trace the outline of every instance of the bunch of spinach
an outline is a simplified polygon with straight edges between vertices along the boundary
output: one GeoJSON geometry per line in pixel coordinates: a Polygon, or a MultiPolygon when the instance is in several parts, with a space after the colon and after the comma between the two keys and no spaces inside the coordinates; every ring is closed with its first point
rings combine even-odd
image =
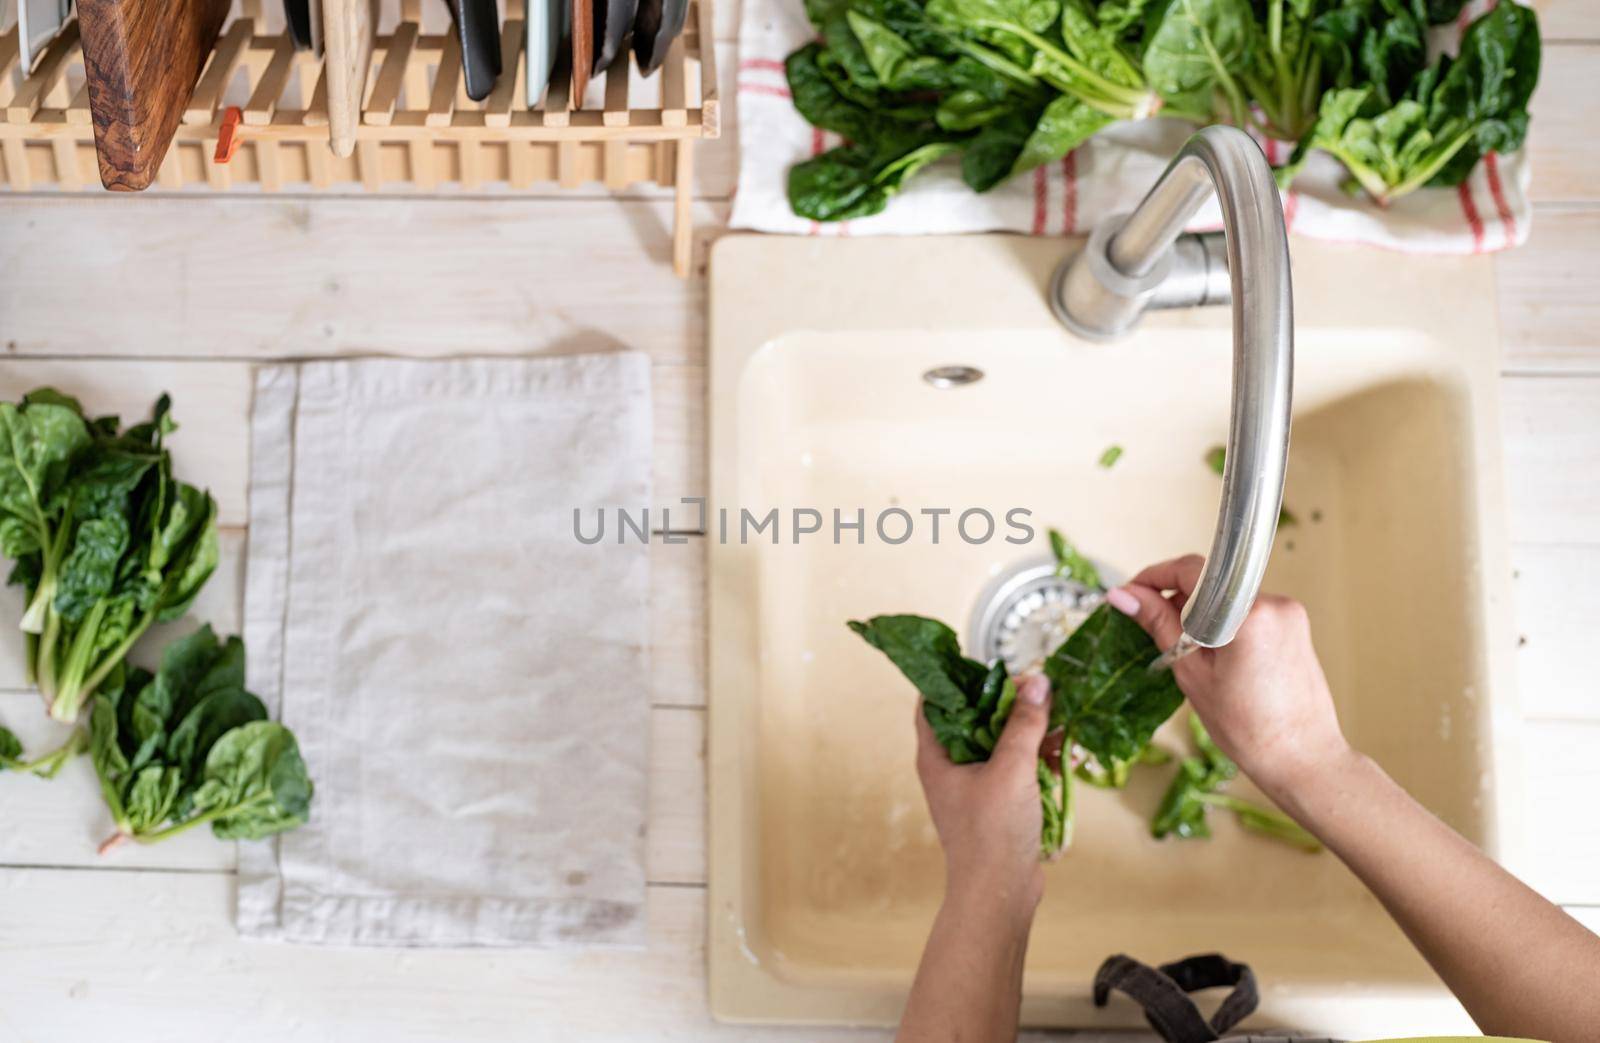
{"type": "Polygon", "coordinates": [[[1188,721],[1191,737],[1200,755],[1184,757],[1153,818],[1151,832],[1155,838],[1174,836],[1184,839],[1205,838],[1211,835],[1206,816],[1212,806],[1233,811],[1245,829],[1292,845],[1310,853],[1320,852],[1322,846],[1314,837],[1281,812],[1221,792],[1237,773],[1237,767],[1213,742],[1196,715],[1191,713],[1188,721]]]}
{"type": "Polygon", "coordinates": [[[1101,24],[1099,7],[1086,0],[868,0],[807,0],[807,12],[822,39],[791,54],[785,66],[797,109],[812,125],[838,133],[847,143],[791,169],[788,194],[795,213],[817,220],[836,220],[877,214],[912,175],[939,157],[960,153],[963,179],[974,191],[984,192],[1009,177],[1057,159],[1113,120],[1146,117],[1162,107],[1116,27],[1101,24]]]}
{"type": "Polygon", "coordinates": [[[292,732],[269,719],[261,701],[244,688],[245,651],[238,637],[220,643],[208,626],[165,647],[157,673],[120,667],[92,702],[89,731],[89,754],[118,831],[100,847],[103,852],[129,839],[147,843],[160,841],[208,822],[217,838],[256,839],[295,828],[306,820],[313,789],[292,732]]]}
{"type": "Polygon", "coordinates": [[[59,720],[71,721],[152,624],[181,617],[217,564],[216,505],[208,493],[173,479],[165,437],[175,430],[168,397],[160,397],[149,420],[120,431],[116,417],[87,418],[77,401],[48,388],[29,393],[20,404],[0,403],[0,551],[16,561],[7,582],[25,587],[29,604],[19,625],[28,636],[30,674],[59,720]]]}
{"type": "Polygon", "coordinates": [[[1325,149],[1347,164],[1354,182],[1383,203],[1425,184],[1457,184],[1485,151],[1515,149],[1526,133],[1526,104],[1538,73],[1538,36],[1534,13],[1507,0],[1469,28],[1458,59],[1426,62],[1427,27],[1454,20],[1464,0],[807,0],[807,11],[821,38],[791,55],[786,69],[797,108],[812,125],[839,133],[847,143],[792,168],[788,192],[795,213],[823,222],[877,214],[916,172],[944,156],[960,154],[963,180],[977,192],[1064,155],[1114,120],[1160,116],[1254,127],[1267,136],[1298,144],[1280,179],[1287,185],[1311,149],[1325,149]]]}
{"type": "Polygon", "coordinates": [[[1515,151],[1526,138],[1529,120],[1527,109],[1538,75],[1541,57],[1537,18],[1532,10],[1506,0],[1471,24],[1456,56],[1442,55],[1431,64],[1393,70],[1387,82],[1371,77],[1364,83],[1329,91],[1322,99],[1316,123],[1298,145],[1280,179],[1293,178],[1312,150],[1322,150],[1339,159],[1351,176],[1347,189],[1366,192],[1382,206],[1423,186],[1453,186],[1462,183],[1485,153],[1515,151]]]}

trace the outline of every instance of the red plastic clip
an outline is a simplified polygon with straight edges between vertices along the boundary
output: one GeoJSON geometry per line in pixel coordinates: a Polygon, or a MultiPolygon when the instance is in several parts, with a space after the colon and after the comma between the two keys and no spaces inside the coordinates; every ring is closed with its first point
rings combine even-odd
{"type": "Polygon", "coordinates": [[[236,153],[240,143],[238,130],[242,122],[242,112],[238,106],[228,106],[225,110],[219,132],[213,160],[218,164],[228,164],[236,153]]]}

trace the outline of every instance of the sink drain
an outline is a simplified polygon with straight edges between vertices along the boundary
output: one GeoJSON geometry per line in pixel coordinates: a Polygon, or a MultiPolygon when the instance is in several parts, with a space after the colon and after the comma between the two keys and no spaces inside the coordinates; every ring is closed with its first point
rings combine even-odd
{"type": "MultiPolygon", "coordinates": [[[[996,576],[981,593],[971,619],[968,645],[969,653],[984,663],[1003,658],[1012,676],[1038,670],[1044,661],[1103,600],[1102,591],[1056,575],[1056,562],[1049,556],[1025,560],[996,576]]],[[[1118,579],[1097,560],[1094,564],[1109,583],[1118,579]]]]}

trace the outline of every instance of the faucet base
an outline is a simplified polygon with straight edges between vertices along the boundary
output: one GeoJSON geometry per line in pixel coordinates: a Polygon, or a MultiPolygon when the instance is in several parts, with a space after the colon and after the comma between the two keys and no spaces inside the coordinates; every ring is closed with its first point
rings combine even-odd
{"type": "Polygon", "coordinates": [[[1108,342],[1132,331],[1146,310],[1229,304],[1232,300],[1232,287],[1227,261],[1225,234],[1216,232],[1180,235],[1145,276],[1136,279],[1120,271],[1110,257],[1110,243],[1129,218],[1127,213],[1109,216],[1098,223],[1081,250],[1063,260],[1053,275],[1048,297],[1054,315],[1070,332],[1083,339],[1108,342]]]}

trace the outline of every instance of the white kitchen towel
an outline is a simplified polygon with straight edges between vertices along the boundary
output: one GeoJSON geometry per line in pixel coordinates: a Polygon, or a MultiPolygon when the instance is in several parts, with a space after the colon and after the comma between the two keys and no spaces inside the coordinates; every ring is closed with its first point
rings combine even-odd
{"type": "MultiPolygon", "coordinates": [[[[786,198],[789,167],[840,144],[838,135],[811,127],[794,108],[783,67],[786,56],[816,36],[800,0],[743,0],[737,87],[740,169],[731,225],[737,228],[815,235],[922,234],[1003,231],[1063,235],[1088,232],[1100,217],[1133,208],[1194,128],[1181,120],[1157,119],[1112,125],[1059,161],[1013,179],[982,195],[962,183],[957,163],[946,159],[917,174],[879,215],[844,222],[818,223],[794,215],[786,198]]],[[[1319,152],[1283,198],[1286,221],[1292,231],[1316,239],[1366,244],[1414,253],[1461,254],[1498,250],[1525,242],[1530,229],[1529,166],[1524,149],[1512,155],[1488,155],[1459,188],[1421,189],[1382,209],[1366,197],[1354,198],[1339,188],[1345,177],[1339,163],[1319,152]]],[[[1453,47],[1470,20],[1492,7],[1495,0],[1471,0],[1456,23],[1431,33],[1433,47],[1453,47]]],[[[1193,230],[1220,228],[1220,214],[1213,202],[1196,215],[1193,230]]],[[[1286,162],[1291,145],[1259,139],[1272,163],[1286,162]]]]}
{"type": "Polygon", "coordinates": [[[309,823],[274,840],[241,844],[237,924],[245,936],[303,942],[371,945],[640,945],[645,939],[643,852],[647,790],[649,547],[640,542],[583,544],[574,536],[574,508],[638,508],[649,502],[651,461],[650,366],[643,354],[619,353],[537,359],[355,360],[268,366],[257,372],[253,417],[245,632],[249,685],[296,734],[316,788],[309,823]]]}

